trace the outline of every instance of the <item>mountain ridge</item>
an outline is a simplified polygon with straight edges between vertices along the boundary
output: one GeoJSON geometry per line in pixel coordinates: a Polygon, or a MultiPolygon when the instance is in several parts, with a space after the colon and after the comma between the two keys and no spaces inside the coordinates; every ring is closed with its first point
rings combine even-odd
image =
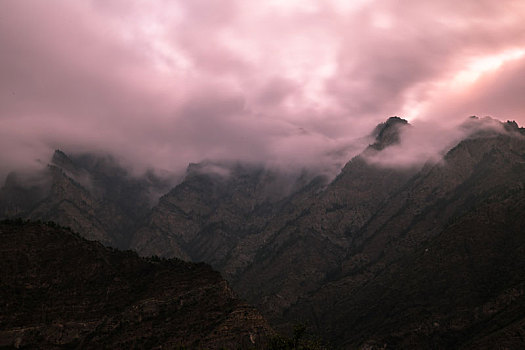
{"type": "MultiPolygon", "coordinates": [[[[485,118],[470,118],[461,126],[464,137],[444,153],[442,160],[411,167],[396,167],[371,161],[371,157],[393,149],[402,152],[404,132],[416,130],[406,120],[394,116],[376,127],[371,135],[374,139],[362,153],[349,160],[334,180],[297,173],[291,177],[256,165],[207,161],[189,165],[186,177],[160,199],[131,232],[128,245],[143,255],[157,255],[206,262],[218,269],[240,295],[258,308],[278,330],[287,330],[298,320],[303,320],[336,345],[352,348],[363,346],[380,347],[379,343],[410,348],[424,347],[430,345],[434,336],[446,347],[448,343],[464,346],[484,338],[490,344],[492,335],[484,333],[482,323],[495,332],[507,333],[509,325],[499,328],[488,319],[479,321],[477,308],[520,290],[520,281],[506,290],[493,287],[493,292],[476,305],[469,304],[460,334],[448,326],[435,331],[429,319],[410,316],[398,320],[399,327],[383,327],[380,309],[394,308],[395,303],[383,304],[366,295],[388,295],[390,301],[397,299],[388,286],[397,284],[400,297],[409,293],[391,276],[411,276],[414,282],[404,279],[415,290],[427,293],[425,276],[414,275],[410,270],[416,268],[429,274],[438,273],[419,255],[426,248],[433,252],[452,240],[453,233],[466,234],[465,222],[478,223],[480,233],[498,222],[487,220],[483,213],[518,206],[525,187],[525,129],[510,121],[504,123],[485,118]],[[376,310],[369,315],[368,328],[360,327],[350,311],[359,307],[363,316],[367,307],[376,310]],[[408,331],[408,324],[426,324],[425,331],[408,331]],[[348,326],[357,331],[357,336],[344,334],[348,326]],[[471,334],[469,340],[461,339],[461,332],[471,334]],[[369,285],[377,286],[375,290],[365,294],[369,285]],[[404,343],[400,334],[406,334],[410,342],[404,343]],[[463,222],[463,226],[452,226],[456,222],[463,222]],[[373,332],[374,324],[382,327],[373,332]]],[[[493,256],[519,256],[521,247],[496,246],[493,256]]],[[[448,281],[465,293],[478,293],[476,283],[472,281],[467,288],[458,284],[458,278],[448,281]]],[[[482,235],[477,246],[491,253],[492,245],[489,235],[482,235]]],[[[481,271],[466,268],[467,279],[474,281],[469,274],[483,276],[481,271]]],[[[521,299],[516,296],[510,306],[521,311],[521,299]]],[[[507,276],[522,276],[513,264],[507,276]]],[[[452,320],[458,317],[452,312],[438,316],[452,320]]],[[[450,260],[457,260],[460,253],[450,249],[450,260]]],[[[507,237],[497,226],[493,234],[497,237],[507,237]]],[[[503,228],[513,218],[502,215],[503,228]]],[[[407,310],[417,307],[404,300],[407,310]]],[[[443,270],[452,269],[452,265],[442,264],[443,270]]],[[[474,257],[485,266],[484,257],[474,257]]],[[[504,309],[501,318],[508,319],[504,309]]]]}

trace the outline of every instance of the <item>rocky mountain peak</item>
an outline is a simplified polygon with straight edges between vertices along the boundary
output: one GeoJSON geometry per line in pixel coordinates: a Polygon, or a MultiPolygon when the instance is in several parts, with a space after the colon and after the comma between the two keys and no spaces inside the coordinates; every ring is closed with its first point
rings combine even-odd
{"type": "Polygon", "coordinates": [[[76,167],[73,161],[62,151],[58,149],[54,151],[54,153],[51,160],[51,164],[70,171],[75,169],[76,167]]]}
{"type": "Polygon", "coordinates": [[[516,121],[513,120],[513,121],[508,120],[507,122],[503,124],[504,127],[506,131],[513,132],[518,132],[524,134],[525,134],[525,128],[519,126],[516,121]]]}
{"type": "Polygon", "coordinates": [[[371,145],[372,149],[381,150],[393,144],[399,143],[400,137],[400,130],[404,127],[410,125],[407,120],[395,116],[391,117],[385,122],[378,124],[372,133],[372,136],[375,137],[375,142],[371,145]]]}

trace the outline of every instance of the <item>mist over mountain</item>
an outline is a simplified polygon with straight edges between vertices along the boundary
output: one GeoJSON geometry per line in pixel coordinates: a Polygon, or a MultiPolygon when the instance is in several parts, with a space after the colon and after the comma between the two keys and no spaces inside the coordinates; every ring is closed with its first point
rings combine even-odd
{"type": "MultiPolygon", "coordinates": [[[[222,272],[242,295],[257,305],[270,320],[282,330],[297,320],[305,320],[336,345],[352,348],[365,344],[420,348],[436,344],[440,347],[467,347],[499,341],[487,334],[493,331],[505,334],[515,329],[513,314],[523,311],[521,292],[525,278],[519,266],[505,261],[519,261],[522,256],[521,230],[513,217],[523,198],[525,163],[525,130],[513,122],[502,123],[486,118],[471,118],[461,128],[462,140],[433,158],[393,167],[391,163],[378,163],[374,158],[391,149],[401,152],[411,150],[403,146],[404,130],[417,130],[398,118],[392,118],[375,129],[376,140],[359,156],[352,158],[333,181],[313,179],[301,189],[272,204],[258,191],[269,182],[252,174],[233,176],[226,181],[218,175],[189,176],[158,203],[148,227],[138,230],[138,250],[146,254],[166,254],[166,246],[176,245],[168,254],[185,253],[187,258],[207,261],[222,272]],[[458,269],[453,263],[438,265],[418,259],[418,254],[431,251],[441,261],[472,260],[471,266],[499,265],[504,270],[496,272],[479,267],[462,269],[464,279],[445,274],[441,283],[428,290],[426,281],[439,271],[458,269]],[[459,236],[470,233],[481,253],[443,248],[442,244],[456,245],[459,236]],[[517,296],[493,310],[502,322],[494,320],[492,313],[478,314],[478,309],[506,299],[508,293],[517,296]],[[456,300],[448,309],[432,309],[447,300],[456,300]],[[502,219],[488,215],[487,210],[501,211],[502,219]],[[425,295],[435,295],[435,299],[425,307],[425,295]],[[505,245],[506,237],[518,240],[515,245],[505,245]],[[407,275],[405,284],[390,282],[407,275]],[[383,304],[381,295],[388,295],[391,304],[383,304]],[[463,300],[467,295],[479,295],[479,299],[463,300]],[[423,324],[422,328],[414,330],[412,324],[423,324]],[[486,284],[490,283],[490,290],[483,293],[486,284]],[[478,221],[479,228],[469,227],[478,221]],[[494,245],[494,239],[505,246],[494,245]],[[476,232],[492,232],[478,236],[476,232]],[[368,324],[362,324],[366,314],[368,324]]],[[[509,343],[513,348],[521,343],[518,339],[509,343]]]]}
{"type": "MultiPolygon", "coordinates": [[[[501,6],[490,0],[464,0],[459,8],[455,2],[421,3],[414,0],[363,1],[353,4],[338,0],[319,0],[259,3],[231,0],[221,6],[202,0],[197,3],[177,0],[143,7],[140,1],[90,0],[81,4],[58,0],[52,7],[37,1],[4,0],[0,5],[0,12],[11,14],[0,21],[0,45],[3,49],[0,73],[0,148],[7,151],[0,153],[0,178],[12,170],[34,169],[46,164],[56,148],[66,150],[68,154],[110,154],[135,174],[151,169],[183,175],[188,163],[205,160],[255,162],[285,167],[328,169],[334,177],[340,168],[369,144],[358,141],[389,114],[408,117],[414,125],[428,123],[427,132],[461,122],[468,115],[490,115],[503,120],[515,118],[523,125],[524,30],[522,21],[525,7],[520,1],[505,0],[501,6]]],[[[440,138],[434,134],[432,145],[440,138]]],[[[411,164],[411,158],[400,160],[411,164]]]]}
{"type": "Polygon", "coordinates": [[[140,177],[136,177],[117,163],[113,158],[108,156],[82,155],[71,158],[58,149],[47,166],[32,171],[12,172],[7,176],[4,186],[0,190],[0,211],[3,217],[21,217],[34,220],[53,221],[81,232],[87,238],[97,240],[107,245],[124,248],[129,246],[129,234],[145,217],[160,195],[171,187],[173,179],[163,179],[152,173],[147,173],[140,177]]]}
{"type": "Polygon", "coordinates": [[[89,155],[71,157],[57,150],[48,168],[32,175],[12,173],[0,191],[0,206],[3,215],[56,221],[71,226],[84,236],[117,247],[134,249],[143,256],[155,255],[209,263],[225,277],[240,296],[256,306],[277,330],[288,332],[296,322],[304,322],[333,345],[348,348],[391,346],[416,349],[421,347],[464,348],[490,347],[501,342],[512,348],[523,346],[521,339],[507,335],[522,332],[524,306],[523,237],[521,218],[525,185],[525,130],[514,121],[501,122],[491,118],[469,118],[457,127],[433,128],[392,116],[369,131],[369,145],[346,163],[335,177],[305,168],[300,171],[266,166],[256,163],[217,161],[211,160],[190,164],[183,179],[177,184],[170,184],[152,174],[142,177],[131,174],[111,158],[89,155]],[[157,201],[151,201],[152,193],[164,193],[157,201]]]}
{"type": "MultiPolygon", "coordinates": [[[[102,153],[81,153],[68,156],[60,150],[55,150],[48,165],[43,164],[33,170],[13,171],[9,173],[0,192],[0,208],[2,217],[20,217],[45,220],[53,220],[65,226],[69,226],[88,237],[113,246],[127,248],[132,240],[140,246],[138,235],[132,233],[146,221],[156,221],[149,210],[157,211],[176,193],[189,186],[190,191],[200,188],[201,193],[212,196],[204,200],[214,206],[220,201],[232,201],[230,211],[235,215],[243,210],[243,216],[238,218],[241,226],[248,217],[265,216],[264,210],[279,211],[279,206],[295,196],[307,191],[319,191],[333,180],[336,184],[341,175],[334,171],[335,163],[325,164],[328,168],[319,168],[323,161],[316,165],[299,167],[293,163],[287,165],[257,161],[247,162],[243,161],[209,160],[189,164],[185,176],[177,176],[152,170],[138,174],[131,168],[110,155],[102,153]],[[182,181],[181,185],[169,190],[182,181]],[[248,196],[241,200],[239,196],[248,196]]],[[[446,129],[426,124],[412,125],[402,118],[392,117],[385,122],[378,124],[368,135],[360,138],[358,144],[362,144],[368,140],[369,144],[356,159],[381,168],[404,169],[410,173],[425,165],[442,162],[446,150],[462,139],[492,133],[507,133],[518,132],[519,128],[515,122],[501,123],[491,118],[471,118],[460,124],[446,129]]],[[[200,209],[190,211],[206,217],[210,225],[210,212],[199,213],[200,209]]],[[[178,195],[182,206],[187,206],[185,195],[178,195]]],[[[160,255],[188,257],[184,254],[160,253],[160,255]]],[[[166,235],[170,235],[179,229],[167,228],[166,235]]],[[[331,158],[341,157],[347,152],[341,152],[331,158]]],[[[216,215],[219,220],[226,214],[221,212],[216,215]]],[[[222,203],[220,208],[227,208],[228,204],[222,203]]],[[[271,213],[262,223],[275,215],[271,213]]]]}
{"type": "MultiPolygon", "coordinates": [[[[247,319],[264,320],[289,340],[275,335],[274,349],[328,346],[347,349],[431,348],[460,349],[524,348],[523,202],[525,183],[525,98],[525,1],[511,0],[387,0],[189,1],[95,0],[75,1],[1,0],[0,13],[0,218],[32,226],[4,227],[9,237],[24,237],[52,248],[58,271],[68,272],[76,294],[63,309],[45,302],[44,292],[60,297],[57,276],[43,264],[48,254],[21,241],[5,242],[10,258],[2,272],[21,268],[20,277],[7,272],[0,285],[8,303],[0,301],[0,318],[13,320],[5,346],[21,346],[44,339],[49,346],[79,347],[92,340],[95,347],[151,347],[175,343],[142,328],[155,323],[167,332],[226,334],[239,325],[233,299],[214,309],[209,298],[193,298],[195,310],[216,310],[201,319],[190,317],[191,328],[177,327],[161,312],[144,324],[141,312],[110,313],[121,302],[104,297],[105,293],[143,306],[165,290],[139,269],[113,283],[107,271],[127,263],[170,275],[159,257],[150,262],[113,249],[132,250],[138,254],[206,263],[220,273],[239,297],[259,309],[247,319]],[[63,246],[68,239],[58,224],[102,245],[76,241],[75,250],[95,275],[109,277],[104,283],[85,286],[76,278],[88,272],[73,262],[63,266],[60,259],[72,258],[63,246]],[[78,328],[68,328],[67,321],[99,325],[86,336],[72,337],[78,328]],[[54,318],[66,309],[86,311],[80,318],[54,318]],[[88,321],[90,296],[96,296],[97,320],[88,321]],[[106,288],[126,289],[148,293],[111,294],[106,288]],[[14,305],[20,305],[22,313],[6,312],[14,305]],[[56,238],[48,229],[59,229],[56,238]]],[[[192,286],[202,282],[201,274],[175,274],[192,286]]],[[[176,321],[185,318],[175,299],[167,299],[176,321]]],[[[224,283],[206,266],[209,286],[224,283]]],[[[184,346],[198,346],[198,341],[188,340],[184,346]]]]}

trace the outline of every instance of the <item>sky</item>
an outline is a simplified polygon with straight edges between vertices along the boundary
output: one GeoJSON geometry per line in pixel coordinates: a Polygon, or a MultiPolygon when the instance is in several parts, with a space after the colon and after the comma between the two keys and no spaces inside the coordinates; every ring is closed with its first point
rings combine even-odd
{"type": "Polygon", "coordinates": [[[57,147],[69,153],[108,152],[138,171],[148,168],[173,172],[183,171],[189,163],[208,159],[249,161],[287,167],[337,168],[367,145],[365,137],[377,124],[396,114],[422,129],[419,139],[437,141],[472,114],[525,123],[525,2],[521,0],[380,0],[289,0],[285,1],[205,0],[48,0],[1,0],[0,9],[0,175],[8,170],[27,168],[46,162],[57,147]]]}

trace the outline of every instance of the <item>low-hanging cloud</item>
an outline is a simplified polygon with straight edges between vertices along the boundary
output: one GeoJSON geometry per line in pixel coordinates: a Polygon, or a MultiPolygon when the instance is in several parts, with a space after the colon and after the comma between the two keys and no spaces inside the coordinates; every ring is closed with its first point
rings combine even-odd
{"type": "MultiPolygon", "coordinates": [[[[419,121],[412,125],[407,125],[399,128],[399,142],[379,151],[371,150],[364,154],[365,160],[371,164],[389,168],[417,168],[430,163],[438,163],[442,161],[445,154],[462,140],[488,132],[500,134],[507,133],[512,133],[512,131],[506,130],[503,123],[495,119],[488,117],[479,118],[475,116],[471,117],[458,124],[440,124],[433,122],[419,121]]],[[[516,138],[523,136],[516,134],[516,138]]]]}
{"type": "MultiPolygon", "coordinates": [[[[241,160],[286,167],[307,167],[332,172],[367,145],[364,138],[376,124],[393,115],[403,116],[420,124],[422,131],[426,124],[451,132],[450,127],[470,114],[486,115],[525,122],[524,106],[522,97],[525,53],[524,2],[509,0],[496,2],[488,0],[444,1],[331,1],[249,2],[239,0],[213,1],[145,1],[97,0],[78,2],[55,0],[49,2],[6,0],[0,3],[0,110],[0,172],[35,166],[47,161],[53,149],[60,148],[72,153],[91,152],[110,153],[138,171],[148,168],[181,171],[190,163],[204,159],[241,160]]],[[[430,143],[423,149],[441,148],[439,141],[412,134],[413,144],[430,143]]]]}

